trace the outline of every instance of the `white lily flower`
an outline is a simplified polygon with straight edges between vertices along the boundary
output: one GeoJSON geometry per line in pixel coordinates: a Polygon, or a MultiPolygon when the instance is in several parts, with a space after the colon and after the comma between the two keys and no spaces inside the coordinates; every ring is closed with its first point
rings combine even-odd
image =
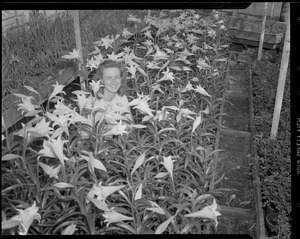
{"type": "Polygon", "coordinates": [[[60,135],[57,140],[53,139],[49,139],[48,141],[44,141],[43,144],[43,149],[41,149],[38,153],[38,158],[42,156],[54,158],[58,158],[63,166],[64,166],[64,161],[66,160],[70,160],[64,155],[63,150],[63,145],[65,142],[69,142],[66,140],[61,140],[61,135],[60,135]]]}
{"type": "Polygon", "coordinates": [[[96,159],[95,158],[92,153],[93,152],[88,152],[89,156],[81,155],[81,157],[87,161],[90,164],[91,168],[91,169],[94,173],[94,168],[96,168],[100,170],[107,171],[105,167],[100,160],[96,159]]]}
{"type": "MultiPolygon", "coordinates": [[[[107,206],[106,202],[105,204],[105,199],[112,194],[117,191],[125,187],[125,185],[115,186],[101,186],[102,182],[101,181],[98,185],[94,184],[92,189],[91,189],[87,195],[87,197],[88,197],[93,198],[96,196],[96,199],[102,202],[107,206]]],[[[90,200],[87,198],[87,202],[90,200]]]]}
{"type": "MultiPolygon", "coordinates": [[[[67,135],[69,135],[68,126],[72,123],[72,119],[74,112],[73,110],[72,113],[64,114],[57,115],[57,116],[48,112],[45,113],[45,114],[54,124],[51,126],[53,127],[58,125],[60,128],[64,128],[64,129],[60,134],[63,132],[66,132],[67,135]]],[[[56,138],[58,135],[55,133],[53,133],[52,138],[56,138]]],[[[58,128],[56,131],[59,130],[58,128]]]]}
{"type": "Polygon", "coordinates": [[[95,61],[97,61],[99,67],[99,63],[100,65],[104,60],[103,56],[102,56],[100,52],[98,55],[94,55],[95,61]]]}
{"type": "Polygon", "coordinates": [[[133,33],[129,32],[127,28],[124,28],[122,33],[122,37],[123,36],[126,38],[131,36],[134,35],[133,33]]]}
{"type": "Polygon", "coordinates": [[[138,22],[136,23],[141,23],[141,19],[138,18],[132,14],[129,14],[128,18],[127,16],[127,21],[138,22]]]}
{"type": "Polygon", "coordinates": [[[191,45],[193,46],[191,48],[193,53],[194,53],[199,50],[202,51],[203,51],[203,49],[195,45],[191,45]]]}
{"type": "Polygon", "coordinates": [[[18,104],[18,110],[22,110],[22,115],[24,112],[28,112],[33,111],[37,108],[39,108],[41,107],[37,105],[33,105],[31,101],[32,98],[33,100],[33,97],[31,96],[29,96],[25,98],[22,98],[22,103],[18,104]]]}
{"type": "Polygon", "coordinates": [[[125,54],[124,52],[120,52],[119,54],[115,55],[113,51],[111,54],[107,54],[108,59],[118,62],[124,61],[123,60],[123,58],[125,54]]]}
{"type": "Polygon", "coordinates": [[[177,122],[179,122],[180,121],[182,117],[186,117],[190,119],[194,119],[193,120],[195,119],[191,116],[189,115],[193,115],[196,114],[196,113],[188,109],[184,108],[180,108],[180,110],[176,117],[177,122]]]}
{"type": "Polygon", "coordinates": [[[135,79],[136,77],[135,73],[136,74],[137,67],[135,65],[131,64],[130,67],[126,67],[127,69],[127,73],[128,71],[131,75],[131,78],[135,79]]]}
{"type": "Polygon", "coordinates": [[[206,115],[209,114],[209,107],[208,104],[205,110],[201,110],[200,113],[202,112],[206,114],[206,115]]]}
{"type": "Polygon", "coordinates": [[[188,35],[187,39],[190,44],[196,43],[197,40],[201,38],[199,38],[197,37],[192,34],[188,34],[188,35]]]}
{"type": "Polygon", "coordinates": [[[51,127],[49,127],[50,123],[50,121],[46,122],[44,117],[42,120],[37,123],[34,127],[31,127],[27,128],[28,133],[32,136],[30,137],[42,137],[47,136],[45,137],[49,138],[49,134],[52,134],[54,129],[51,127]]]}
{"type": "Polygon", "coordinates": [[[145,66],[149,69],[160,69],[160,67],[159,67],[157,62],[153,62],[149,61],[147,62],[147,66],[145,66]]]}
{"type": "Polygon", "coordinates": [[[26,142],[29,142],[35,138],[45,136],[49,138],[49,134],[52,133],[53,129],[52,127],[47,127],[49,126],[49,122],[47,123],[46,124],[44,118],[41,122],[37,123],[35,127],[32,127],[32,125],[28,125],[26,126],[25,124],[21,123],[22,127],[23,128],[18,131],[13,133],[15,135],[17,135],[24,138],[25,139],[26,137],[26,142]]]}
{"type": "MultiPolygon", "coordinates": [[[[150,40],[147,40],[141,43],[146,46],[149,50],[150,46],[152,50],[154,48],[151,47],[153,44],[154,43],[150,40]]],[[[146,55],[147,55],[147,54],[146,53],[146,55]]]]}
{"type": "Polygon", "coordinates": [[[63,88],[66,86],[62,85],[59,85],[58,81],[57,83],[56,81],[56,85],[53,85],[54,89],[52,93],[48,99],[49,101],[55,96],[58,94],[62,93],[65,94],[65,91],[64,93],[63,88]]]}
{"type": "Polygon", "coordinates": [[[58,166],[54,168],[51,166],[49,166],[40,162],[37,163],[43,168],[43,169],[46,174],[49,175],[50,178],[54,177],[54,178],[58,179],[58,174],[60,170],[61,166],[61,165],[58,166]]]}
{"type": "Polygon", "coordinates": [[[105,38],[101,38],[102,44],[100,45],[105,47],[105,49],[106,49],[110,48],[108,47],[113,48],[112,45],[112,44],[114,41],[114,39],[110,39],[109,37],[111,36],[107,35],[105,38]]]}
{"type": "Polygon", "coordinates": [[[208,104],[205,110],[201,110],[199,113],[199,114],[196,118],[193,124],[192,135],[193,133],[198,126],[202,123],[202,114],[200,113],[209,114],[209,109],[208,104]]]}
{"type": "Polygon", "coordinates": [[[72,60],[70,59],[78,59],[79,58],[79,54],[80,48],[79,50],[73,49],[73,52],[69,52],[69,54],[67,55],[62,56],[61,58],[72,60]]]}
{"type": "Polygon", "coordinates": [[[143,59],[141,58],[136,56],[131,48],[130,51],[129,50],[126,54],[125,52],[124,59],[125,63],[131,65],[137,65],[137,63],[135,61],[136,61],[140,62],[139,61],[143,59]],[[132,60],[136,60],[134,61],[132,60]]]}
{"type": "Polygon", "coordinates": [[[213,68],[210,66],[206,63],[205,64],[205,60],[201,58],[200,57],[197,61],[197,67],[200,71],[201,70],[205,68],[213,68]]]}
{"type": "Polygon", "coordinates": [[[201,114],[200,115],[196,117],[195,121],[193,122],[192,135],[193,133],[198,126],[202,123],[202,119],[201,114]]]}
{"type": "Polygon", "coordinates": [[[167,54],[160,50],[158,46],[156,45],[154,45],[155,50],[156,48],[156,53],[153,55],[152,55],[154,59],[154,61],[165,59],[168,59],[169,58],[167,54]]]}
{"type": "MultiPolygon", "coordinates": [[[[124,59],[126,55],[127,57],[132,50],[129,45],[129,48],[128,46],[124,46],[123,49],[124,54],[125,52],[124,59]]],[[[126,62],[126,61],[125,60],[125,62],[126,62]]]]}
{"type": "Polygon", "coordinates": [[[212,29],[211,29],[207,31],[208,36],[209,36],[215,39],[216,35],[216,32],[212,29]]]}
{"type": "Polygon", "coordinates": [[[189,81],[188,83],[185,87],[181,92],[184,92],[189,91],[194,89],[191,83],[189,81]]]}
{"type": "Polygon", "coordinates": [[[112,129],[102,135],[104,136],[119,135],[125,134],[124,133],[128,134],[128,132],[124,130],[127,128],[127,125],[122,124],[122,120],[121,120],[115,125],[114,125],[112,129]]]}
{"type": "Polygon", "coordinates": [[[93,81],[88,84],[92,87],[92,89],[95,96],[96,94],[100,88],[101,87],[100,83],[101,85],[101,81],[100,80],[96,81],[92,80],[93,81]]]}
{"type": "Polygon", "coordinates": [[[55,107],[55,110],[53,111],[53,115],[63,115],[71,113],[73,113],[73,110],[71,109],[62,102],[62,100],[57,100],[57,101],[54,107],[55,107]]]}
{"type": "Polygon", "coordinates": [[[164,109],[165,110],[159,111],[161,110],[158,110],[154,118],[154,120],[162,121],[163,120],[168,120],[169,117],[168,116],[170,113],[168,111],[164,109]]]}
{"type": "Polygon", "coordinates": [[[147,114],[152,117],[153,117],[153,115],[147,101],[150,99],[147,97],[143,97],[135,107],[132,108],[136,109],[135,108],[140,110],[142,112],[147,114]]]}
{"type": "Polygon", "coordinates": [[[156,82],[160,82],[165,80],[169,80],[172,81],[173,84],[174,80],[173,72],[170,72],[168,67],[167,70],[163,72],[161,73],[163,73],[163,77],[156,82]]]}
{"type": "Polygon", "coordinates": [[[38,213],[39,207],[36,207],[36,202],[34,201],[33,205],[30,207],[24,210],[20,209],[16,209],[19,213],[19,215],[17,215],[11,218],[10,220],[16,220],[20,222],[23,227],[24,231],[22,234],[23,235],[27,235],[29,227],[31,226],[34,220],[36,220],[40,221],[41,219],[41,215],[38,213]]]}
{"type": "Polygon", "coordinates": [[[167,170],[171,177],[171,178],[173,182],[173,168],[175,160],[172,160],[171,156],[165,157],[163,155],[163,159],[164,161],[162,163],[167,170]]]}
{"type": "Polygon", "coordinates": [[[102,215],[105,219],[104,222],[108,222],[107,226],[109,226],[109,224],[117,222],[125,221],[129,220],[133,220],[133,217],[129,217],[119,213],[113,210],[113,208],[109,209],[109,211],[105,211],[102,215]]]}
{"type": "Polygon", "coordinates": [[[144,36],[150,37],[148,38],[153,39],[152,34],[151,36],[151,32],[152,31],[148,30],[144,33],[146,35],[144,36]]]}
{"type": "Polygon", "coordinates": [[[212,219],[214,221],[215,225],[216,228],[218,224],[217,217],[221,215],[221,213],[216,210],[217,208],[217,204],[215,199],[213,199],[213,203],[209,206],[207,206],[201,209],[200,211],[184,215],[186,216],[184,217],[196,217],[212,219]]]}
{"type": "Polygon", "coordinates": [[[86,68],[87,67],[89,67],[91,70],[92,72],[93,69],[97,69],[99,65],[100,64],[98,60],[95,59],[94,61],[94,57],[93,57],[89,60],[87,60],[86,68]]]}
{"type": "Polygon", "coordinates": [[[93,120],[91,116],[92,115],[88,115],[88,118],[85,118],[85,117],[81,115],[76,112],[75,112],[72,117],[72,119],[71,119],[73,123],[82,122],[80,123],[86,124],[92,127],[93,127],[93,120]]]}
{"type": "Polygon", "coordinates": [[[206,96],[211,97],[205,90],[202,86],[201,88],[201,85],[198,85],[197,88],[194,88],[194,91],[206,96]]]}
{"type": "MultiPolygon", "coordinates": [[[[77,94],[77,100],[73,100],[76,101],[78,103],[79,109],[80,115],[82,111],[87,102],[87,99],[85,94],[77,94]]],[[[95,86],[93,87],[92,85],[93,89],[95,86]]],[[[93,90],[94,92],[94,89],[93,90]]]]}
{"type": "Polygon", "coordinates": [[[179,57],[183,58],[184,59],[188,57],[189,56],[191,56],[195,54],[191,53],[185,48],[184,51],[183,51],[179,53],[179,57]]]}

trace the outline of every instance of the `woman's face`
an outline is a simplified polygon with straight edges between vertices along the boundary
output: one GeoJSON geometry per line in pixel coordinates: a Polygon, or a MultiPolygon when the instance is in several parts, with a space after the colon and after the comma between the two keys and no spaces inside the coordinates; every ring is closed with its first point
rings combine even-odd
{"type": "Polygon", "coordinates": [[[104,88],[108,91],[112,93],[117,93],[121,85],[121,81],[122,81],[121,77],[121,73],[119,68],[112,67],[114,68],[105,68],[103,71],[103,78],[104,88]]]}

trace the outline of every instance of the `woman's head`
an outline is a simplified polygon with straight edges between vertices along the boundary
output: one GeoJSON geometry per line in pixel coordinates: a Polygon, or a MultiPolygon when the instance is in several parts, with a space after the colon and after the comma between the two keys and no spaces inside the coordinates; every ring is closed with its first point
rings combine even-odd
{"type": "Polygon", "coordinates": [[[117,93],[121,95],[122,96],[125,90],[126,84],[126,72],[125,67],[123,63],[116,62],[112,60],[106,60],[100,64],[94,76],[94,80],[101,80],[104,85],[105,89],[112,93],[117,93]]]}

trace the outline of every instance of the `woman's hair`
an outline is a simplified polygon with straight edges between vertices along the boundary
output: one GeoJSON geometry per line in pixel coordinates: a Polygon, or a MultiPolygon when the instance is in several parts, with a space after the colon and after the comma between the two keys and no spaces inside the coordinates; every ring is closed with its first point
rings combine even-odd
{"type": "Polygon", "coordinates": [[[93,80],[96,81],[101,80],[103,79],[103,75],[104,69],[109,68],[118,68],[120,71],[121,81],[121,85],[117,93],[121,96],[123,96],[124,92],[125,92],[127,83],[126,76],[126,72],[125,63],[123,62],[118,62],[111,60],[106,60],[100,64],[97,69],[95,74],[93,76],[93,80]]]}

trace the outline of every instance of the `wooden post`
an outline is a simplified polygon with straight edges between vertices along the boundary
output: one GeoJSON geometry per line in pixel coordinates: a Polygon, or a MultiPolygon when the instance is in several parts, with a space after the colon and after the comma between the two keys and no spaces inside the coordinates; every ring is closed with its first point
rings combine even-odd
{"type": "Polygon", "coordinates": [[[260,60],[261,58],[263,46],[264,41],[265,27],[266,20],[267,16],[267,12],[268,4],[266,1],[264,11],[264,16],[261,29],[260,39],[258,53],[258,58],[256,59],[260,60]]]}
{"type": "Polygon", "coordinates": [[[272,2],[271,9],[270,18],[272,18],[274,14],[274,8],[275,2],[272,2]]]}
{"type": "Polygon", "coordinates": [[[256,11],[256,2],[251,3],[253,4],[253,15],[255,15],[256,11]]]}
{"type": "MultiPolygon", "coordinates": [[[[73,13],[74,26],[75,36],[76,44],[76,48],[77,52],[79,49],[79,55],[78,70],[81,71],[81,68],[83,64],[82,54],[81,43],[80,27],[79,16],[79,10],[74,10],[72,11],[73,13]]],[[[84,87],[85,85],[85,81],[81,79],[81,87],[84,87]]]]}
{"type": "Polygon", "coordinates": [[[285,38],[282,56],[281,63],[279,78],[276,96],[275,106],[274,109],[272,125],[271,132],[271,139],[275,139],[277,135],[278,126],[279,122],[282,103],[284,92],[286,78],[289,61],[290,47],[290,5],[287,6],[286,29],[285,38]]]}

